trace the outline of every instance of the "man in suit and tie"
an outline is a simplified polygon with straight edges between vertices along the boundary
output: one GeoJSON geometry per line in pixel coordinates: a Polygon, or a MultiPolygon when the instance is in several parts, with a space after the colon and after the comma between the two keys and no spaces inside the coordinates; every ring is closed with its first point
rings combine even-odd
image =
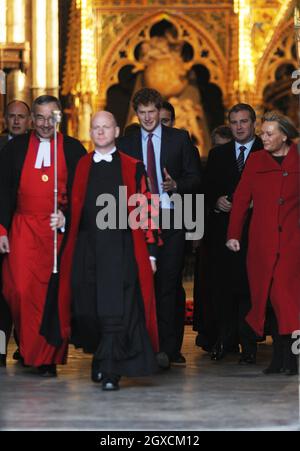
{"type": "Polygon", "coordinates": [[[141,129],[130,135],[119,139],[118,148],[131,156],[144,162],[148,176],[152,193],[159,194],[161,218],[167,211],[171,218],[171,228],[162,228],[162,235],[163,245],[160,250],[157,263],[158,270],[155,279],[158,324],[160,343],[160,351],[157,356],[158,365],[163,368],[169,368],[171,364],[185,366],[185,359],[181,352],[184,330],[185,308],[183,300],[177,296],[178,282],[182,272],[184,260],[185,238],[185,231],[182,227],[180,230],[174,228],[174,218],[177,212],[169,198],[173,193],[184,194],[190,194],[199,192],[200,182],[200,171],[199,160],[188,133],[184,131],[162,125],[160,121],[160,112],[162,105],[162,97],[156,90],[145,88],[137,92],[133,99],[133,106],[139,120],[141,129]]]}
{"type": "MultiPolygon", "coordinates": [[[[24,134],[31,128],[31,115],[29,106],[25,102],[17,100],[13,100],[6,105],[5,118],[6,128],[5,132],[0,135],[0,151],[10,140],[19,135],[24,134]]],[[[0,256],[0,329],[5,333],[6,341],[8,341],[11,333],[12,325],[11,317],[9,309],[3,297],[2,292],[2,256],[0,256]]],[[[6,355],[0,355],[0,367],[6,365],[6,355]]],[[[13,356],[18,359],[19,352],[17,350],[13,356]]]]}
{"type": "Polygon", "coordinates": [[[240,363],[245,364],[255,363],[256,357],[256,341],[248,329],[244,319],[250,307],[250,296],[246,268],[247,234],[251,214],[249,210],[248,220],[244,230],[241,252],[233,255],[225,248],[226,237],[232,203],[232,197],[240,179],[242,171],[250,153],[264,148],[260,139],[255,135],[256,115],[252,107],[247,104],[240,103],[232,107],[228,114],[228,118],[234,139],[228,143],[212,149],[209,154],[206,168],[205,183],[205,199],[208,205],[209,212],[208,225],[209,279],[210,293],[218,322],[219,337],[211,355],[212,360],[221,360],[227,352],[233,350],[238,350],[239,341],[242,348],[240,363]]]}

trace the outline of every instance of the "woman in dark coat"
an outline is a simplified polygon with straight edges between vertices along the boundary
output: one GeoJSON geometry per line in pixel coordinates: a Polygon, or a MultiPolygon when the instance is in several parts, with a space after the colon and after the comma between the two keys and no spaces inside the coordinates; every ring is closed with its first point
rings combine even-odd
{"type": "Polygon", "coordinates": [[[253,202],[253,213],[249,233],[249,245],[247,259],[247,268],[250,286],[252,307],[246,319],[257,335],[262,337],[264,326],[267,304],[271,307],[272,317],[273,356],[270,366],[265,370],[265,374],[284,372],[289,375],[298,374],[296,355],[292,351],[292,332],[299,330],[300,264],[299,183],[299,152],[292,140],[298,136],[297,130],[288,118],[277,112],[268,112],[263,118],[261,137],[264,145],[264,150],[251,155],[235,194],[228,233],[227,247],[237,253],[240,248],[239,242],[248,208],[253,202]]]}

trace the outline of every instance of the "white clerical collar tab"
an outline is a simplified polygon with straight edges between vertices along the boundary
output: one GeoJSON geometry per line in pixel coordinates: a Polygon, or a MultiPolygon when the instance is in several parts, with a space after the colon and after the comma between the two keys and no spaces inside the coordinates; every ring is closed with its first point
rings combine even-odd
{"type": "Polygon", "coordinates": [[[102,161],[111,162],[113,158],[112,155],[113,154],[102,154],[96,151],[95,152],[93,158],[94,162],[98,163],[102,161]]]}
{"type": "Polygon", "coordinates": [[[41,169],[42,165],[44,167],[50,167],[51,165],[51,149],[50,142],[49,140],[45,140],[40,142],[37,154],[37,156],[35,164],[35,168],[37,169],[41,169]]]}

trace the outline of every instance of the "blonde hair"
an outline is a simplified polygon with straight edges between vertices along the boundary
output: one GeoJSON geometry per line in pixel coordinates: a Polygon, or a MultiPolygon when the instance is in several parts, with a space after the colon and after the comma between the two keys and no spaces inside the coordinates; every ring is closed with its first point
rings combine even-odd
{"type": "Polygon", "coordinates": [[[288,143],[291,143],[292,140],[298,137],[299,137],[299,133],[296,127],[292,121],[286,116],[280,112],[278,111],[271,111],[266,113],[265,113],[262,119],[262,123],[267,122],[277,122],[278,126],[282,133],[286,135],[288,139],[288,143]]]}

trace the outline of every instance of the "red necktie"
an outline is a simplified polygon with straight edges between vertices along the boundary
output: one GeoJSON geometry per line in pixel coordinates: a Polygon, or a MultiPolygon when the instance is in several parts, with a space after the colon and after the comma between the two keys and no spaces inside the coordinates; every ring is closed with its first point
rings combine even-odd
{"type": "Polygon", "coordinates": [[[157,179],[156,167],[154,149],[152,139],[153,134],[149,132],[148,136],[147,147],[147,171],[150,181],[151,187],[151,192],[154,194],[159,194],[158,184],[157,179]]]}

